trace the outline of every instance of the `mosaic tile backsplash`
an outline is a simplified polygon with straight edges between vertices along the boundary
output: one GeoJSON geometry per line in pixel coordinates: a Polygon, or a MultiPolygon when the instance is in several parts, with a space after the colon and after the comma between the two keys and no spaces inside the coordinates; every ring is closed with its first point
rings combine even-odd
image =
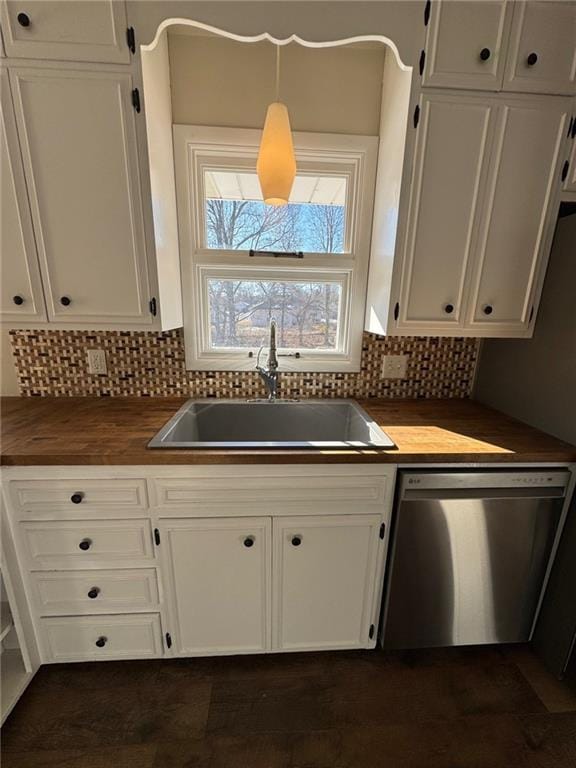
{"type": "MultiPolygon", "coordinates": [[[[21,396],[171,396],[252,398],[264,396],[263,386],[256,372],[202,372],[186,371],[182,330],[166,332],[114,331],[14,330],[10,332],[21,396]],[[109,374],[97,375],[88,373],[87,349],[105,349],[109,374]]],[[[479,340],[469,338],[383,337],[364,333],[361,369],[358,373],[282,373],[280,379],[280,395],[286,397],[418,398],[464,398],[470,395],[479,348],[479,340]],[[382,359],[385,354],[404,354],[409,356],[407,378],[402,380],[381,379],[382,359]]]]}

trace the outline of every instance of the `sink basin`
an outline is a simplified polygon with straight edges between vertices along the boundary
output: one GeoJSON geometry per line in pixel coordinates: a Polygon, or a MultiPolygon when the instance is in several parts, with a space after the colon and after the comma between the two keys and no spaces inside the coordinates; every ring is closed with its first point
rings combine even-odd
{"type": "Polygon", "coordinates": [[[264,401],[190,400],[166,424],[148,444],[149,448],[312,448],[332,449],[353,448],[394,448],[394,444],[361,407],[351,400],[264,401]]]}

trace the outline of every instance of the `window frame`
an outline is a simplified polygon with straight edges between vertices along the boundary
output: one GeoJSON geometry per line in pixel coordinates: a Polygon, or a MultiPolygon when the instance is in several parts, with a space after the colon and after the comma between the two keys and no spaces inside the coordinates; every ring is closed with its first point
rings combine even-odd
{"type": "Polygon", "coordinates": [[[280,279],[339,282],[342,286],[339,335],[340,343],[337,350],[281,349],[281,369],[286,371],[335,372],[352,372],[360,369],[369,260],[378,141],[378,137],[294,132],[293,137],[298,169],[310,173],[319,172],[348,177],[346,214],[345,247],[342,253],[305,253],[304,259],[291,260],[249,256],[248,251],[207,248],[204,244],[205,232],[203,182],[205,170],[224,169],[237,170],[254,169],[261,135],[260,130],[201,126],[173,125],[173,131],[184,315],[186,369],[205,371],[253,370],[258,348],[211,348],[207,280],[215,276],[221,279],[280,279]],[[298,358],[292,354],[296,351],[301,352],[298,358]]]}

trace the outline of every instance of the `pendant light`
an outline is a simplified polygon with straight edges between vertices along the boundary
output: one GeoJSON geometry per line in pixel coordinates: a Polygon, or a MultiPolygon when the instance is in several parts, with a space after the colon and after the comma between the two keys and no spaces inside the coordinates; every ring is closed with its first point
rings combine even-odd
{"type": "Polygon", "coordinates": [[[278,206],[287,205],[296,173],[296,165],[288,111],[286,105],[279,101],[280,57],[280,46],[277,46],[276,73],[276,94],[275,101],[268,106],[257,161],[257,172],[265,204],[278,206]]]}

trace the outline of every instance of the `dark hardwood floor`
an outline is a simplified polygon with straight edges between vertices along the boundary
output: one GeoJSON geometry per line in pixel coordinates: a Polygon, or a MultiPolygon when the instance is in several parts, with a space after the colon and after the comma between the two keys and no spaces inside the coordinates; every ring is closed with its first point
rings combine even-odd
{"type": "Polygon", "coordinates": [[[473,648],[400,653],[360,652],[232,657],[145,662],[116,662],[43,666],[2,730],[2,768],[321,768],[572,768],[576,766],[576,695],[549,675],[525,646],[510,648],[473,648]]]}

